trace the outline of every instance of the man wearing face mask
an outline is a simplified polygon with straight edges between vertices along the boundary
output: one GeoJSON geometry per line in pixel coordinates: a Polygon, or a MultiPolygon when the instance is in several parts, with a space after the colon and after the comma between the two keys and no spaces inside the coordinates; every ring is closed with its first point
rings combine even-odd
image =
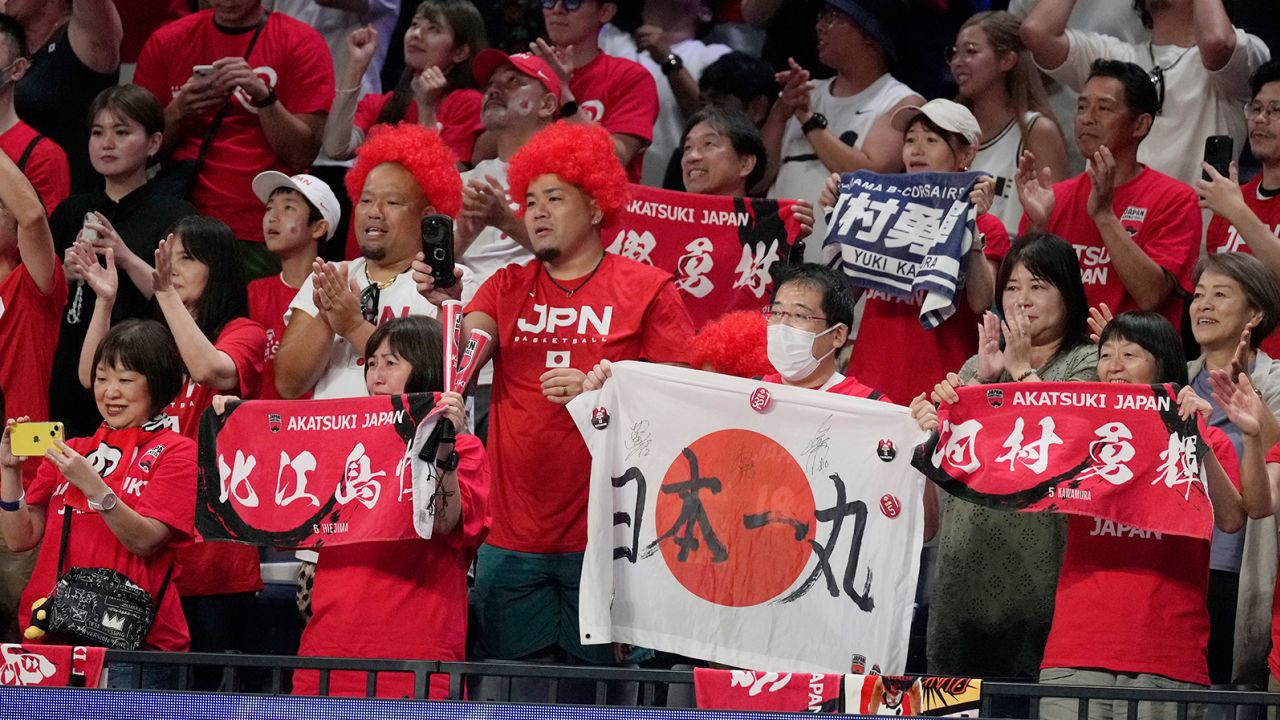
{"type": "Polygon", "coordinates": [[[839,373],[836,368],[836,353],[849,342],[849,329],[853,319],[853,299],[846,281],[835,270],[819,264],[805,263],[788,269],[779,277],[770,304],[762,310],[768,322],[767,337],[768,356],[777,372],[760,378],[765,381],[890,402],[883,394],[859,382],[856,378],[839,373]]]}

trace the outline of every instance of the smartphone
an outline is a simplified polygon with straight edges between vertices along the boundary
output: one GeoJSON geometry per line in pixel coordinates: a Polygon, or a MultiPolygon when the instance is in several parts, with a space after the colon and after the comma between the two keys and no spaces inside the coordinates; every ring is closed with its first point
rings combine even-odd
{"type": "Polygon", "coordinates": [[[61,422],[29,422],[15,424],[10,431],[11,452],[16,457],[43,457],[49,449],[54,448],[54,440],[64,441],[64,428],[61,422]]]}
{"type": "MultiPolygon", "coordinates": [[[[1213,167],[1217,172],[1225,177],[1229,177],[1229,169],[1233,156],[1233,139],[1228,135],[1214,135],[1206,138],[1204,153],[1204,161],[1213,167]]],[[[1203,179],[1209,182],[1210,178],[1207,172],[1202,172],[1203,179]]]]}
{"type": "Polygon", "coordinates": [[[193,67],[193,75],[200,77],[205,77],[214,73],[216,68],[212,65],[197,65],[193,67]]]}
{"type": "Polygon", "coordinates": [[[452,221],[448,216],[436,214],[423,217],[421,221],[422,247],[425,260],[430,268],[435,287],[440,288],[448,288],[454,286],[457,280],[454,274],[454,264],[452,221]]]}
{"type": "Polygon", "coordinates": [[[95,213],[91,212],[87,212],[84,217],[84,220],[82,226],[82,236],[91,242],[98,239],[98,235],[97,231],[87,227],[88,223],[92,222],[96,223],[98,219],[95,213]]]}

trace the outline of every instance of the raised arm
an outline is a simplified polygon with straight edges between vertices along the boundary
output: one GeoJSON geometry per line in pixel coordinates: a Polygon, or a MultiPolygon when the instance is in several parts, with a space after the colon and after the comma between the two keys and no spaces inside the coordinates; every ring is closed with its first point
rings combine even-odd
{"type": "Polygon", "coordinates": [[[324,126],[322,144],[325,153],[331,158],[346,159],[353,157],[356,150],[363,142],[363,132],[353,124],[363,80],[378,45],[379,35],[371,25],[354,29],[346,39],[347,60],[338,77],[336,93],[324,126]]]}
{"type": "MultiPolygon", "coordinates": [[[[0,531],[8,548],[14,552],[23,552],[38,546],[44,534],[45,516],[44,507],[32,507],[23,502],[17,511],[0,511],[0,531]]],[[[22,459],[13,456],[10,450],[10,429],[15,421],[11,419],[6,422],[0,441],[0,500],[15,502],[25,495],[21,476],[22,459]]],[[[19,417],[16,422],[26,422],[29,418],[19,417]]]]}
{"type": "Polygon", "coordinates": [[[1237,41],[1236,32],[1221,0],[1194,0],[1194,32],[1195,42],[1200,52],[1201,63],[1208,71],[1217,71],[1226,66],[1235,52],[1237,41]]]}
{"type": "Polygon", "coordinates": [[[237,390],[240,386],[239,373],[234,361],[228,354],[218,349],[203,333],[171,283],[172,249],[170,237],[160,242],[155,254],[155,270],[153,274],[154,297],[174,338],[188,375],[193,382],[220,390],[237,390]]]}
{"type": "Polygon", "coordinates": [[[76,57],[88,67],[98,73],[107,74],[116,71],[120,65],[120,47],[123,36],[122,22],[112,0],[74,0],[68,30],[69,42],[76,57]]]}
{"type": "Polygon", "coordinates": [[[48,225],[45,209],[36,191],[21,171],[5,153],[0,153],[0,202],[15,219],[17,226],[17,239],[20,258],[41,293],[47,293],[52,289],[55,269],[57,265],[53,239],[48,225]]]}
{"type": "Polygon", "coordinates": [[[1019,33],[1021,39],[1030,52],[1038,65],[1047,69],[1054,69],[1065,63],[1070,48],[1070,44],[1065,32],[1069,18],[1075,5],[1075,0],[1038,0],[1021,24],[1019,33]]]}

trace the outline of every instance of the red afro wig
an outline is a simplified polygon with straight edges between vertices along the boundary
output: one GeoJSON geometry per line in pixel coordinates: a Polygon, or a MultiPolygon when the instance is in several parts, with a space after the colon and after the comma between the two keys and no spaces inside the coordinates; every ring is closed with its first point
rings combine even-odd
{"type": "Polygon", "coordinates": [[[374,167],[388,162],[400,164],[412,174],[432,207],[439,213],[455,218],[461,209],[462,183],[456,164],[457,160],[435,131],[416,124],[402,123],[394,126],[380,125],[373,127],[368,137],[357,151],[355,163],[346,174],[345,182],[349,197],[356,202],[360,197],[367,177],[374,167]]]}
{"type": "Polygon", "coordinates": [[[767,356],[767,322],[759,312],[742,310],[729,313],[703,326],[693,339],[691,346],[693,367],[723,374],[749,378],[769,374],[775,371],[767,356]]]}
{"type": "Polygon", "coordinates": [[[615,155],[613,141],[607,130],[597,124],[583,124],[558,121],[534,135],[510,160],[507,174],[511,198],[519,204],[518,215],[524,216],[524,199],[529,185],[540,176],[552,174],[580,189],[593,199],[606,217],[624,208],[629,198],[627,175],[615,155]]]}

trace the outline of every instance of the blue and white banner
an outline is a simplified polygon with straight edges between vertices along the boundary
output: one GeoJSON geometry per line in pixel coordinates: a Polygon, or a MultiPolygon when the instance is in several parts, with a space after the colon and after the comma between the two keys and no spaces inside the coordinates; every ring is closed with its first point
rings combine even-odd
{"type": "Polygon", "coordinates": [[[964,281],[965,259],[973,241],[976,210],[968,198],[982,172],[883,174],[863,170],[842,176],[837,201],[828,218],[828,231],[823,248],[825,262],[844,271],[852,284],[906,300],[918,293],[924,293],[919,320],[924,328],[935,327],[955,313],[955,299],[964,281]]]}

